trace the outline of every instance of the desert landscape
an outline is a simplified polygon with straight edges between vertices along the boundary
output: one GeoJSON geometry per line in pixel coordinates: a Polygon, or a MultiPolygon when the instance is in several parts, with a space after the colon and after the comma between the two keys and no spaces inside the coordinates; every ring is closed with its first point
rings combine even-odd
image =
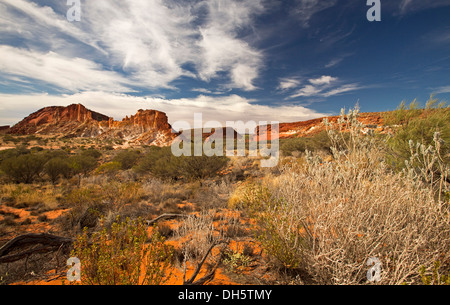
{"type": "MultiPolygon", "coordinates": [[[[431,98],[424,109],[401,105],[396,111],[381,113],[361,113],[356,109],[335,117],[279,125],[280,157],[277,167],[261,169],[259,157],[194,156],[177,158],[171,154],[170,146],[178,134],[171,127],[165,114],[154,110],[142,110],[120,122],[76,104],[65,107],[46,107],[32,114],[12,127],[3,128],[1,140],[0,271],[2,284],[106,284],[165,284],[172,285],[195,284],[227,285],[334,284],[369,284],[367,260],[375,256],[382,262],[379,284],[449,284],[449,153],[450,111],[446,105],[431,98]],[[81,281],[69,282],[67,260],[76,256],[82,263],[81,281]]],[[[243,136],[247,142],[267,137],[257,133],[243,136]]],[[[211,135],[210,131],[201,138],[205,143],[211,135]]]]}
{"type": "MultiPolygon", "coordinates": [[[[134,293],[103,293],[100,286],[144,286],[143,300],[188,303],[288,304],[315,293],[310,286],[319,287],[319,297],[335,298],[336,292],[325,293],[324,286],[449,286],[450,280],[450,0],[391,0],[0,0],[0,283],[6,295],[25,296],[36,302],[48,285],[95,289],[103,304],[105,295],[135,297],[134,293]],[[37,293],[21,293],[38,285],[37,293]]],[[[67,298],[86,302],[88,294],[67,293],[67,298]]],[[[397,293],[402,301],[419,293],[397,293]]],[[[363,301],[376,295],[363,293],[363,301]]]]}

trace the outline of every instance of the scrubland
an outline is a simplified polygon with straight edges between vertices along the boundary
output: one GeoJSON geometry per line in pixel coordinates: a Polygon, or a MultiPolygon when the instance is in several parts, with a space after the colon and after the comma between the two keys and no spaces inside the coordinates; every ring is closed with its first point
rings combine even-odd
{"type": "Polygon", "coordinates": [[[22,137],[3,135],[0,156],[0,283],[68,284],[66,260],[70,257],[78,257],[83,267],[80,284],[123,284],[142,285],[181,284],[409,284],[450,284],[449,148],[450,138],[450,112],[447,106],[431,99],[422,110],[414,103],[385,114],[385,125],[393,126],[390,133],[361,133],[362,125],[357,121],[358,109],[343,112],[338,123],[327,124],[327,130],[313,137],[280,140],[281,158],[277,168],[261,168],[258,157],[174,157],[169,148],[143,147],[120,148],[123,143],[103,143],[89,139],[63,139],[37,136],[22,137]],[[31,233],[45,233],[71,240],[57,247],[25,243],[4,248],[12,238],[31,233]],[[367,272],[379,272],[376,282],[367,272]],[[369,263],[375,259],[379,264],[376,270],[369,263]]]}

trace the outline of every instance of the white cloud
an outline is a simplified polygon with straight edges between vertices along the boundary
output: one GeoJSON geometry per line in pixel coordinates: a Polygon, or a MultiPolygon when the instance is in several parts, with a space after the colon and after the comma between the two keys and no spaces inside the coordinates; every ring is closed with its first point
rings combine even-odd
{"type": "Polygon", "coordinates": [[[40,6],[33,2],[21,0],[3,0],[0,4],[0,33],[6,34],[8,33],[17,34],[26,39],[27,43],[37,47],[44,44],[54,49],[66,48],[74,43],[66,39],[69,37],[77,41],[95,48],[102,51],[96,42],[97,40],[88,33],[83,31],[74,24],[67,21],[66,16],[57,14],[50,6],[40,6]]]}
{"type": "Polygon", "coordinates": [[[73,91],[84,90],[106,90],[127,92],[132,91],[125,86],[128,81],[115,72],[108,71],[104,71],[100,65],[85,59],[79,58],[68,58],[52,52],[44,53],[0,45],[0,70],[5,74],[10,74],[14,76],[11,79],[21,80],[16,77],[29,78],[38,80],[42,80],[51,85],[73,91]]]}
{"type": "Polygon", "coordinates": [[[66,106],[73,103],[81,103],[91,110],[96,111],[120,120],[127,115],[135,114],[138,109],[153,109],[165,112],[168,116],[171,124],[177,121],[186,121],[193,125],[194,113],[202,113],[204,122],[209,121],[219,121],[225,126],[225,121],[242,121],[246,122],[252,120],[258,122],[263,121],[296,122],[328,115],[300,106],[278,106],[258,105],[253,101],[237,95],[232,95],[220,97],[215,97],[200,95],[195,98],[167,99],[152,97],[142,97],[94,91],[70,95],[58,95],[38,94],[26,95],[0,94],[0,101],[2,99],[0,125],[12,125],[19,122],[13,118],[24,117],[44,107],[52,105],[66,106]]]}
{"type": "Polygon", "coordinates": [[[344,93],[359,90],[363,88],[357,84],[347,84],[349,85],[344,85],[326,92],[321,95],[324,97],[328,97],[338,95],[344,93]]]}
{"type": "Polygon", "coordinates": [[[448,86],[443,86],[435,89],[434,94],[446,93],[450,93],[450,85],[448,86]]]}
{"type": "MultiPolygon", "coordinates": [[[[40,52],[54,52],[57,56],[82,58],[87,61],[102,63],[106,70],[119,69],[139,88],[174,88],[173,82],[183,77],[198,78],[206,82],[217,78],[229,88],[237,88],[249,91],[257,88],[253,82],[258,78],[263,62],[262,52],[252,47],[238,36],[241,30],[251,29],[253,17],[264,12],[262,0],[204,0],[192,1],[160,0],[105,0],[83,1],[82,6],[81,22],[69,23],[64,14],[58,13],[51,7],[24,0],[2,0],[0,4],[0,34],[4,34],[8,37],[19,37],[30,50],[30,55],[40,52]]],[[[50,0],[54,7],[66,5],[55,1],[50,0]]],[[[47,78],[41,77],[40,81],[46,82],[47,78]]],[[[72,90],[72,86],[61,88],[72,90]]],[[[57,85],[64,86],[63,81],[57,85]]]]}
{"type": "Polygon", "coordinates": [[[299,79],[295,78],[281,78],[280,81],[280,83],[278,87],[278,90],[287,90],[291,89],[296,88],[301,84],[301,81],[299,79]]]}
{"type": "Polygon", "coordinates": [[[290,96],[291,98],[302,97],[306,97],[315,96],[322,92],[323,89],[322,88],[318,88],[312,85],[307,85],[299,90],[297,90],[294,94],[290,96]]]}
{"type": "Polygon", "coordinates": [[[309,82],[314,85],[328,85],[332,82],[334,82],[338,80],[339,79],[334,77],[328,76],[322,76],[322,77],[315,79],[309,79],[309,82]]]}
{"type": "Polygon", "coordinates": [[[238,31],[250,25],[253,16],[263,11],[263,7],[260,0],[229,1],[225,2],[221,0],[212,0],[202,2],[210,14],[205,24],[201,26],[200,32],[202,37],[198,44],[202,53],[201,60],[198,64],[200,78],[207,81],[215,77],[222,72],[229,72],[231,80],[231,87],[238,88],[248,91],[254,90],[257,88],[253,83],[258,76],[262,65],[262,53],[248,45],[245,41],[238,39],[238,31]]]}
{"type": "Polygon", "coordinates": [[[310,84],[303,87],[292,94],[289,98],[306,97],[325,97],[325,98],[345,93],[362,89],[362,87],[355,83],[349,84],[343,84],[337,77],[327,76],[325,75],[318,78],[313,78],[308,80],[310,84]]]}

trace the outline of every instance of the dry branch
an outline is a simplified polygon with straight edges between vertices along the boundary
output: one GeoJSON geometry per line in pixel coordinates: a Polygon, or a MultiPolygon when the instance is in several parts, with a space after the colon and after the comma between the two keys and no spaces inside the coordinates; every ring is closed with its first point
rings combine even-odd
{"type": "Polygon", "coordinates": [[[167,219],[182,218],[188,217],[190,215],[180,214],[169,214],[165,213],[167,214],[163,214],[152,220],[147,220],[147,225],[150,226],[155,223],[163,219],[167,219]]]}
{"type": "Polygon", "coordinates": [[[21,235],[14,238],[9,241],[0,248],[0,263],[13,262],[21,259],[29,255],[37,253],[44,253],[59,249],[62,245],[71,244],[74,240],[66,237],[62,237],[44,233],[39,234],[31,233],[29,234],[21,235]],[[25,247],[30,246],[35,246],[40,244],[40,246],[15,254],[7,255],[15,250],[25,247]]]}

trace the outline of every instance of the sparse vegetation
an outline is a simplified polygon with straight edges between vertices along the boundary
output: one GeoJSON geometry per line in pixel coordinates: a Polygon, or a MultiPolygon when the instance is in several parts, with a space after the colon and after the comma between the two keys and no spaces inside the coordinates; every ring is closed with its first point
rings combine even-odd
{"type": "MultiPolygon", "coordinates": [[[[275,169],[262,169],[256,157],[174,157],[169,147],[139,146],[114,150],[113,145],[123,145],[123,141],[108,140],[103,143],[92,139],[73,139],[3,136],[3,143],[13,143],[17,147],[0,151],[0,238],[2,244],[16,233],[50,229],[75,241],[62,261],[70,256],[77,256],[83,263],[82,284],[162,284],[167,283],[204,284],[212,281],[218,269],[239,283],[254,284],[371,284],[366,275],[369,258],[378,258],[382,264],[380,284],[448,284],[450,272],[449,177],[450,112],[446,105],[432,98],[422,110],[417,103],[405,104],[383,117],[388,135],[372,131],[363,133],[357,109],[342,113],[336,124],[325,122],[327,130],[308,138],[281,139],[280,146],[283,156],[275,169]],[[44,148],[47,144],[58,148],[44,148]]],[[[22,276],[30,280],[29,270],[20,266],[19,260],[12,270],[0,262],[0,276],[3,283],[12,283],[22,276]]],[[[41,269],[43,278],[51,269],[41,269]]],[[[66,270],[59,264],[60,276],[66,270]]]]}

